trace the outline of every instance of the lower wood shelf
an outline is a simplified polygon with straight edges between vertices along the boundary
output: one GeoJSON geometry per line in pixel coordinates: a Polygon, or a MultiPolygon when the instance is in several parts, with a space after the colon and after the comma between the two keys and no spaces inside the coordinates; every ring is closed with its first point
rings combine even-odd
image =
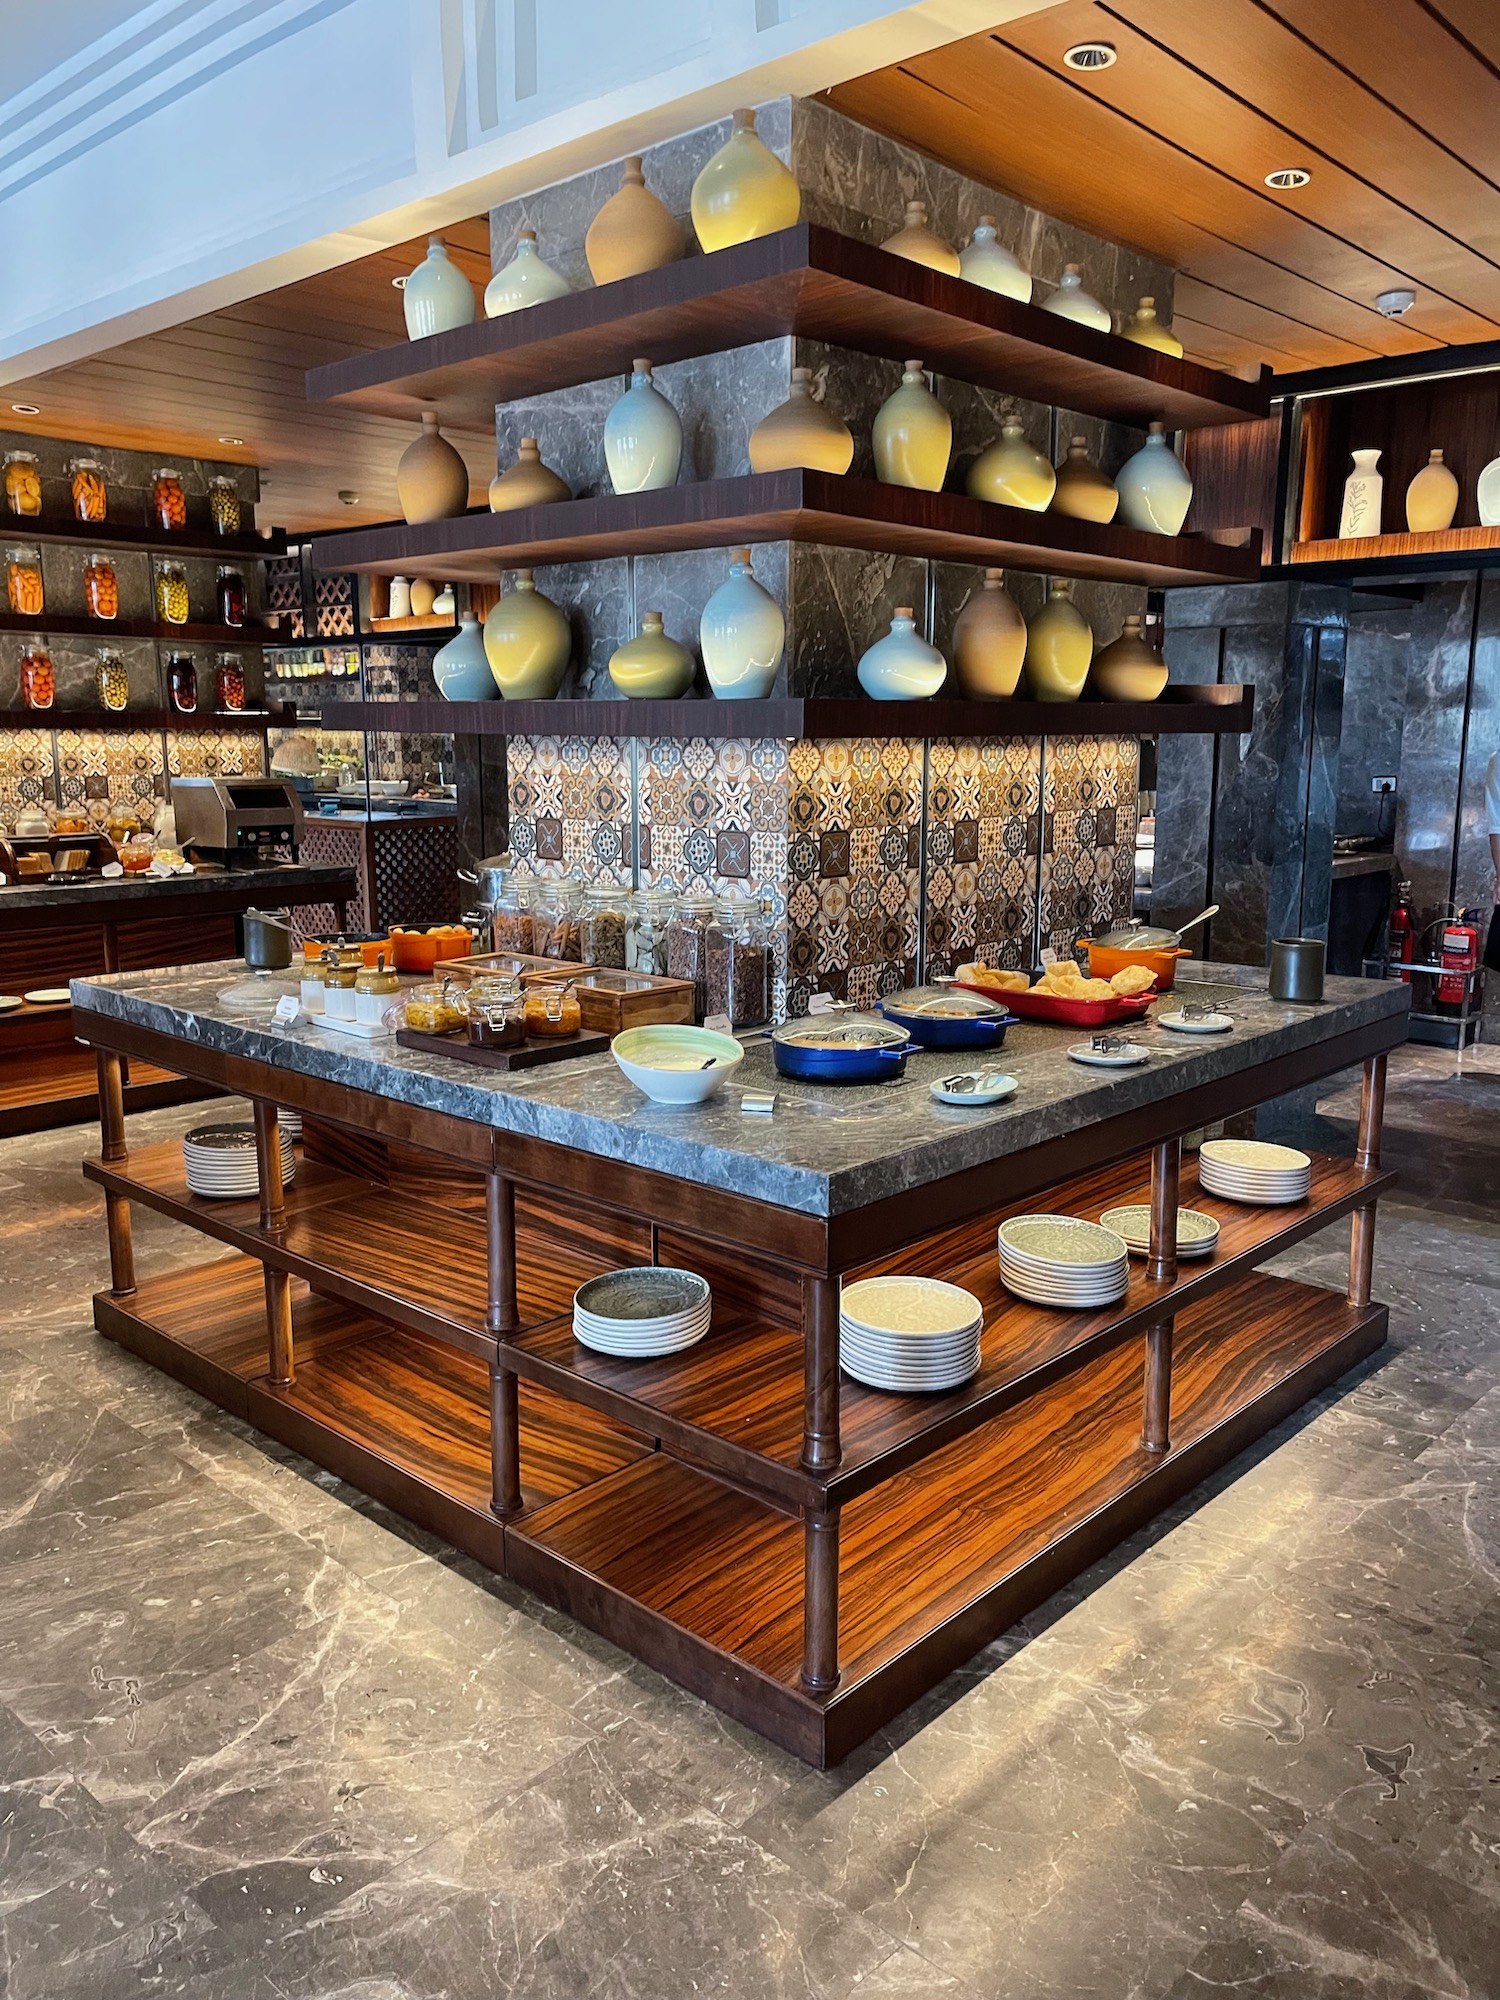
{"type": "MultiPolygon", "coordinates": [[[[98,1111],[97,1068],[93,1050],[71,1045],[0,1063],[0,1138],[96,1120],[98,1111]]],[[[123,1109],[128,1114],[217,1095],[212,1087],[137,1059],[130,1064],[130,1080],[123,1092],[123,1109]]]]}

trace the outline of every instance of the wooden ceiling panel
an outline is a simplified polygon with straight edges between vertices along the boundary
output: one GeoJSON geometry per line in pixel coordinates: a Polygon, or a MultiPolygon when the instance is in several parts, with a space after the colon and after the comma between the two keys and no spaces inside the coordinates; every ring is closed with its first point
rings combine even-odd
{"type": "Polygon", "coordinates": [[[1444,21],[1454,35],[1467,42],[1474,53],[1500,73],[1500,10],[1493,0],[1431,0],[1431,11],[1444,21]]]}

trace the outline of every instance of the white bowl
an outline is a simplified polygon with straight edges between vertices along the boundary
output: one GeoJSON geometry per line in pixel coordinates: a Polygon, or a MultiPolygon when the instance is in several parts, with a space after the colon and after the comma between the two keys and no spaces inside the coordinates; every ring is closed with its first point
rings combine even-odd
{"type": "Polygon", "coordinates": [[[623,1074],[653,1102],[674,1105],[702,1103],[716,1092],[727,1076],[743,1059],[743,1047],[733,1038],[711,1030],[686,1025],[654,1024],[625,1031],[613,1039],[610,1049],[623,1074]]]}

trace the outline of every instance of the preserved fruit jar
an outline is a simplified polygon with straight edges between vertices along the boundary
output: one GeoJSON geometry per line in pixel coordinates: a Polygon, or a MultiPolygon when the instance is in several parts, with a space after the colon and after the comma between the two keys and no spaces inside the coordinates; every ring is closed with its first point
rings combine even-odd
{"type": "Polygon", "coordinates": [[[239,711],[245,707],[245,683],[243,667],[238,655],[224,654],[218,657],[215,667],[215,693],[216,705],[220,710],[239,711]]]}
{"type": "Polygon", "coordinates": [[[116,572],[109,558],[101,554],[91,552],[83,574],[85,603],[89,615],[100,620],[112,620],[119,614],[119,590],[116,572]]]}
{"type": "Polygon", "coordinates": [[[102,706],[110,712],[121,712],[127,707],[129,690],[127,670],[119,654],[109,649],[99,649],[95,672],[97,690],[102,706]]]}
{"type": "Polygon", "coordinates": [[[7,598],[10,611],[19,616],[36,617],[42,614],[44,607],[43,579],[39,551],[33,548],[19,547],[7,550],[7,598]]]}
{"type": "Polygon", "coordinates": [[[219,622],[225,626],[238,627],[245,624],[247,602],[245,581],[242,573],[229,567],[219,567],[216,578],[216,594],[219,622]]]}
{"type": "Polygon", "coordinates": [[[6,502],[9,512],[14,515],[32,517],[40,515],[42,508],[42,491],[40,470],[35,454],[28,451],[15,450],[6,454],[4,465],[4,483],[6,502]]]}
{"type": "Polygon", "coordinates": [[[107,515],[107,488],[102,466],[93,458],[79,457],[70,462],[69,470],[72,505],[75,518],[84,522],[103,522],[107,515]]]}
{"type": "Polygon", "coordinates": [[[221,536],[232,536],[241,532],[242,516],[240,496],[236,485],[230,478],[220,475],[210,481],[208,489],[209,508],[214,531],[221,536]]]}
{"type": "Polygon", "coordinates": [[[179,713],[195,713],[198,706],[198,687],[196,667],[191,657],[186,655],[171,655],[167,663],[168,690],[172,707],[179,713]]]}
{"type": "Polygon", "coordinates": [[[42,645],[28,643],[22,654],[20,666],[20,686],[23,703],[28,709],[39,710],[50,709],[54,703],[56,686],[54,667],[48,651],[42,645]]]}
{"type": "Polygon", "coordinates": [[[158,617],[162,622],[181,625],[189,620],[189,593],[185,572],[179,563],[166,563],[157,565],[155,581],[155,597],[158,617]]]}
{"type": "Polygon", "coordinates": [[[186,499],[179,475],[173,468],[160,467],[153,472],[151,500],[152,518],[159,527],[168,531],[185,530],[187,523],[186,499]]]}

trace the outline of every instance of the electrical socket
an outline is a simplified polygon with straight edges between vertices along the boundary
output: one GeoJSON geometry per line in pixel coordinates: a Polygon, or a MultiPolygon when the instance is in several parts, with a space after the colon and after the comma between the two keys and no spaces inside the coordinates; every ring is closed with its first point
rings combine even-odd
{"type": "Polygon", "coordinates": [[[1370,789],[1373,794],[1396,793],[1398,788],[1398,781],[1396,776],[1376,776],[1371,779],[1370,789]]]}

